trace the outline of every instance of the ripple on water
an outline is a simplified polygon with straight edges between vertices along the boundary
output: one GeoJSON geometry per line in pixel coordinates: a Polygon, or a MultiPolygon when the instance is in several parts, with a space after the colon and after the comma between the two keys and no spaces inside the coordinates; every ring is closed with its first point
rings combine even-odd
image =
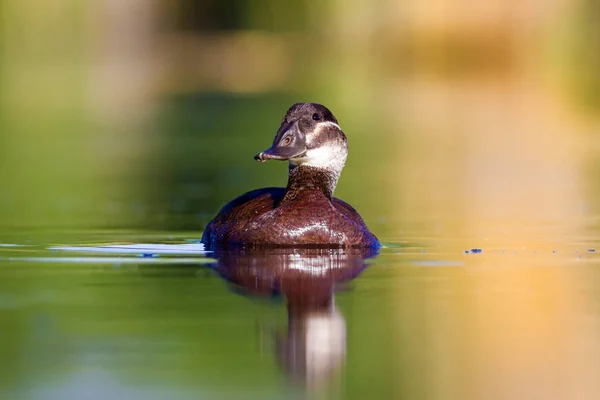
{"type": "MultiPolygon", "coordinates": [[[[48,256],[47,253],[39,256],[32,256],[30,252],[23,256],[0,257],[0,261],[21,262],[75,263],[98,264],[171,264],[202,263],[208,263],[213,261],[205,256],[211,252],[205,250],[203,244],[197,243],[171,244],[139,244],[104,245],[98,246],[50,246],[42,251],[49,250],[51,254],[64,253],[89,253],[118,254],[118,256],[53,256],[48,256]],[[173,256],[188,256],[186,257],[159,257],[160,255],[173,256]],[[188,257],[197,255],[201,257],[188,257]]],[[[21,245],[5,245],[1,247],[21,247],[21,245]]]]}

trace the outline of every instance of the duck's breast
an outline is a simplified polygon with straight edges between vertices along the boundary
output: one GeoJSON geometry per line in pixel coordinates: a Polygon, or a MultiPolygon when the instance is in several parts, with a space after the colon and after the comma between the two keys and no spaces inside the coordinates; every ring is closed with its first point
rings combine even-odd
{"type": "Polygon", "coordinates": [[[287,246],[320,245],[378,247],[377,239],[367,228],[361,217],[350,205],[339,199],[330,200],[318,192],[306,192],[295,200],[280,203],[285,193],[284,188],[267,188],[246,193],[227,204],[207,227],[202,239],[205,244],[220,243],[229,243],[259,245],[283,245],[287,246]]]}

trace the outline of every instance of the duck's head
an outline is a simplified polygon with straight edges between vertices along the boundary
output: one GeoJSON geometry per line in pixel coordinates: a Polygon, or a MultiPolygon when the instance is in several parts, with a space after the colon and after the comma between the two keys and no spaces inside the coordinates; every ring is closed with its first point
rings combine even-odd
{"type": "Polygon", "coordinates": [[[344,166],[348,151],[347,140],[336,119],[329,109],[322,105],[314,103],[298,103],[290,107],[282,121],[281,125],[270,148],[256,155],[255,160],[263,162],[267,160],[278,160],[289,161],[290,167],[294,167],[303,165],[330,170],[338,175],[344,166]]]}

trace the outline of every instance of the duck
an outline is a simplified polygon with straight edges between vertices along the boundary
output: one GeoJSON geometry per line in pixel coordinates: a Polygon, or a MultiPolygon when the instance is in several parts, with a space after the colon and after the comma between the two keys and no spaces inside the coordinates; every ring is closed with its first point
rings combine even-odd
{"type": "Polygon", "coordinates": [[[255,155],[254,159],[260,162],[275,160],[288,162],[288,181],[286,187],[270,187],[253,190],[238,197],[226,204],[206,227],[201,240],[207,250],[231,245],[247,247],[337,247],[380,248],[381,244],[374,234],[370,231],[357,211],[347,203],[333,196],[334,192],[348,155],[348,141],[337,120],[330,110],[323,105],[315,103],[296,103],[288,109],[275,136],[271,147],[255,155]]]}

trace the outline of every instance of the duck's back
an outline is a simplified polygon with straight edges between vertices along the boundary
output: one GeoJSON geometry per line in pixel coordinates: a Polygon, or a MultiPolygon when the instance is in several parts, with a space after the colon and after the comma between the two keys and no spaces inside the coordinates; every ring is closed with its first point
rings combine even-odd
{"type": "Polygon", "coordinates": [[[378,247],[378,242],[355,209],[345,202],[336,198],[329,200],[317,193],[310,194],[297,201],[279,206],[286,193],[286,188],[270,187],[249,192],[227,203],[205,229],[202,240],[209,247],[221,244],[270,245],[324,245],[378,247]]]}

